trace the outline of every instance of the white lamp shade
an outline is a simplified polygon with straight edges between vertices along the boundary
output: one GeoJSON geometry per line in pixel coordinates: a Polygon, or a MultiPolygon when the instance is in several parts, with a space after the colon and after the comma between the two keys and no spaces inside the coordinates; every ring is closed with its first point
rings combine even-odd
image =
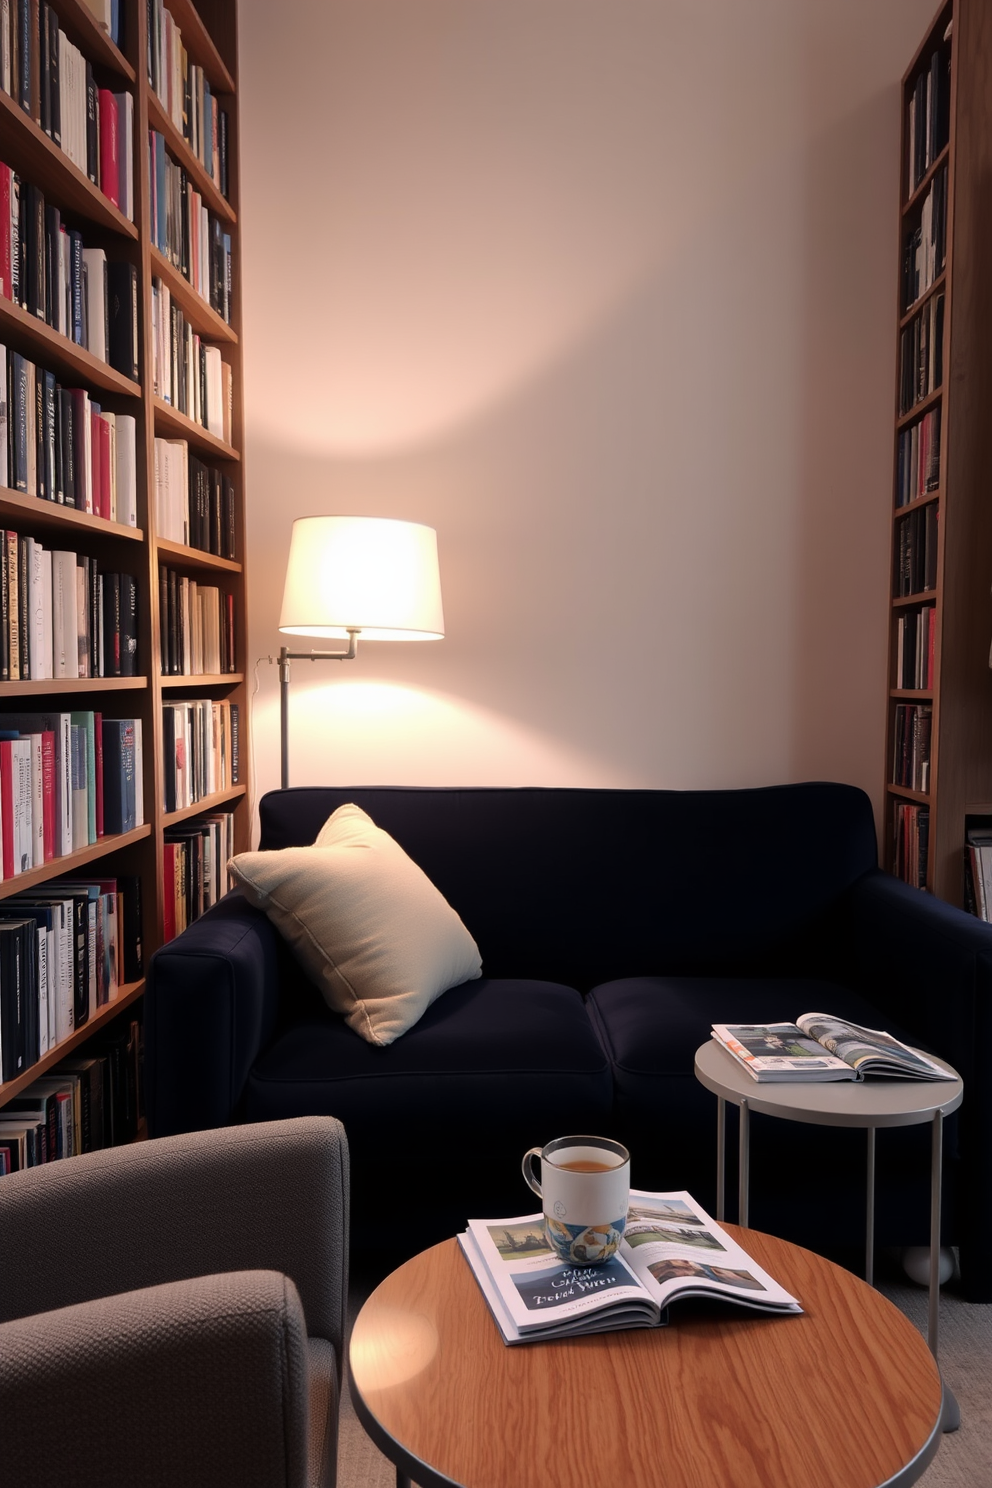
{"type": "Polygon", "coordinates": [[[444,630],[435,529],[419,524],[384,518],[321,516],[294,520],[279,628],[282,633],[343,638],[349,630],[360,630],[362,639],[422,640],[443,638],[444,630]]]}

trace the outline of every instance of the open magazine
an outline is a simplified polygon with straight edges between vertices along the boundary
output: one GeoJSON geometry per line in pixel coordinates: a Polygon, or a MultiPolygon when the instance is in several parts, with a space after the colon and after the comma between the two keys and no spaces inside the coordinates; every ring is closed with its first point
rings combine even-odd
{"type": "Polygon", "coordinates": [[[631,1190],[626,1230],[616,1255],[603,1264],[575,1267],[559,1260],[545,1239],[542,1214],[499,1220],[472,1220],[458,1239],[507,1344],[666,1324],[668,1304],[689,1297],[707,1297],[775,1313],[802,1313],[800,1303],[766,1274],[687,1192],[657,1193],[631,1190]]]}
{"type": "Polygon", "coordinates": [[[801,1016],[796,1023],[712,1025],[712,1036],[759,1082],[862,1080],[868,1075],[927,1080],[951,1080],[955,1077],[935,1061],[884,1032],[863,1027],[829,1015],[810,1013],[801,1016]]]}

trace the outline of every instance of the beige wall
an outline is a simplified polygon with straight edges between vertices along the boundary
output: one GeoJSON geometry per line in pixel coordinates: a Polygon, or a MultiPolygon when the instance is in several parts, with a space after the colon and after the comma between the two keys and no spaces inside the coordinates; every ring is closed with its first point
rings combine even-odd
{"type": "MultiPolygon", "coordinates": [[[[448,636],[432,645],[366,645],[348,666],[296,664],[293,685],[293,783],[516,783],[675,787],[740,786],[817,777],[854,781],[880,799],[897,235],[898,81],[930,16],[933,0],[340,0],[283,5],[241,0],[242,176],[252,658],[273,652],[292,517],[322,511],[414,518],[437,527],[448,636]]],[[[279,783],[276,670],[262,662],[253,728],[259,792],[279,783]]]]}

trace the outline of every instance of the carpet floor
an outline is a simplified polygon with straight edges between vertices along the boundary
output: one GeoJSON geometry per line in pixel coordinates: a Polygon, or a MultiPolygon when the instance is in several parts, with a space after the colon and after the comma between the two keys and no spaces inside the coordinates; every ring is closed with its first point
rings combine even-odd
{"type": "MultiPolygon", "coordinates": [[[[942,1375],[960,1404],[962,1423],[958,1431],[944,1436],[934,1461],[918,1481],[920,1488],[992,1488],[992,1305],[966,1304],[949,1286],[942,1289],[939,1348],[942,1375]]],[[[342,1401],[339,1437],[338,1488],[395,1488],[395,1469],[369,1439],[356,1417],[346,1389],[342,1401]]],[[[927,1294],[924,1289],[901,1282],[895,1273],[879,1281],[881,1289],[925,1334],[927,1324],[927,1294]]],[[[354,1318],[371,1288],[358,1278],[352,1288],[351,1311],[354,1318]]]]}

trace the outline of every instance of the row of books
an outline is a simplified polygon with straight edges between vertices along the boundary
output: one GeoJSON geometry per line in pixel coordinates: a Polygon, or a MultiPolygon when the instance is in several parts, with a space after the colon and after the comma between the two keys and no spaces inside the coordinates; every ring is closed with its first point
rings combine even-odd
{"type": "Polygon", "coordinates": [[[907,311],[944,271],[946,260],[947,205],[948,173],[945,165],[934,177],[921,206],[919,224],[908,232],[904,241],[903,268],[903,309],[907,311]]]}
{"type": "Polygon", "coordinates": [[[899,433],[897,461],[896,506],[901,507],[938,489],[940,481],[940,450],[941,408],[937,407],[928,410],[922,417],[899,433]]]}
{"type": "Polygon", "coordinates": [[[918,75],[908,102],[907,151],[908,194],[912,194],[931,165],[948,143],[950,119],[950,75],[951,59],[949,36],[945,36],[945,43],[932,54],[926,66],[918,75]]]}
{"type": "Polygon", "coordinates": [[[927,867],[929,832],[929,806],[896,801],[893,816],[894,840],[893,871],[898,878],[914,887],[925,890],[927,882],[927,867]]]}
{"type": "Polygon", "coordinates": [[[167,812],[181,810],[239,783],[239,705],[226,701],[183,699],[163,704],[163,755],[164,805],[167,812]]]}
{"type": "Polygon", "coordinates": [[[929,788],[932,704],[900,703],[895,706],[891,783],[926,794],[929,788]]]}
{"type": "Polygon", "coordinates": [[[4,728],[0,737],[0,832],[4,880],[95,844],[104,836],[129,831],[143,824],[142,782],[142,736],[140,719],[110,719],[88,710],[59,713],[2,714],[4,728]]]}
{"type": "Polygon", "coordinates": [[[214,586],[204,585],[163,566],[160,570],[159,581],[161,669],[163,675],[215,675],[236,671],[236,655],[233,595],[214,586]]]}
{"type": "Polygon", "coordinates": [[[897,523],[895,587],[896,597],[904,597],[931,591],[936,588],[939,511],[937,503],[933,502],[921,507],[915,508],[897,523]]]}
{"type": "Polygon", "coordinates": [[[231,317],[231,238],[218,218],[207,209],[200,194],[191,183],[184,168],[173,161],[166,150],[164,137],[156,131],[149,130],[150,210],[151,242],[175,265],[197,293],[228,323],[231,317]]]}
{"type": "Polygon", "coordinates": [[[148,0],[147,57],[148,80],[168,116],[226,198],[228,194],[228,150],[227,113],[220,108],[202,68],[191,62],[183,45],[180,28],[160,0],[148,0]]]}
{"type": "Polygon", "coordinates": [[[128,262],[108,262],[104,249],[85,247],[81,233],[64,225],[59,209],[46,201],[42,191],[0,161],[0,293],[129,378],[137,379],[137,269],[128,262]]]}
{"type": "Polygon", "coordinates": [[[49,550],[33,538],[9,530],[0,532],[0,681],[37,681],[46,679],[127,677],[137,675],[137,586],[133,575],[103,571],[96,560],[69,550],[49,550]]]}
{"type": "Polygon", "coordinates": [[[99,1034],[87,1045],[87,1056],[67,1058],[0,1109],[0,1175],[51,1161],[133,1141],[137,1137],[141,1108],[141,1070],[142,1054],[140,1022],[136,1017],[99,1034]]]}
{"type": "Polygon", "coordinates": [[[236,559],[236,502],[234,486],[230,478],[215,468],[208,467],[190,452],[186,441],[157,438],[154,447],[155,473],[155,515],[157,536],[232,560],[236,559]]]}
{"type": "Polygon", "coordinates": [[[900,338],[900,416],[908,413],[916,404],[942,385],[943,328],[945,295],[941,292],[932,297],[917,316],[902,330],[900,338]]]}
{"type": "Polygon", "coordinates": [[[166,830],[164,844],[164,941],[171,940],[221,898],[228,889],[227,865],[234,852],[234,813],[218,813],[166,830]]]}
{"type": "Polygon", "coordinates": [[[936,608],[932,604],[923,606],[913,613],[900,615],[897,624],[897,648],[895,681],[897,688],[912,689],[931,689],[934,684],[934,666],[936,619],[936,608]]]}
{"type": "Polygon", "coordinates": [[[98,878],[87,876],[58,879],[4,900],[0,906],[0,1070],[4,1083],[19,1076],[91,1019],[100,1008],[115,1000],[121,986],[142,976],[141,897],[139,878],[98,878]]]}
{"type": "Polygon", "coordinates": [[[106,411],[83,389],[61,387],[54,374],[0,345],[0,485],[133,527],[137,525],[136,417],[106,411]]]}
{"type": "Polygon", "coordinates": [[[231,366],[223,360],[219,347],[209,344],[196,333],[160,278],[152,278],[152,330],[154,393],[165,401],[227,443],[232,443],[233,383],[231,366]]]}
{"type": "Polygon", "coordinates": [[[992,823],[986,819],[981,825],[974,823],[966,827],[965,840],[965,908],[987,922],[992,921],[992,823]]]}
{"type": "Polygon", "coordinates": [[[133,141],[133,96],[127,91],[116,93],[96,85],[92,66],[60,28],[55,11],[44,0],[5,0],[0,7],[0,85],[88,178],[133,222],[134,214],[133,141]]]}

